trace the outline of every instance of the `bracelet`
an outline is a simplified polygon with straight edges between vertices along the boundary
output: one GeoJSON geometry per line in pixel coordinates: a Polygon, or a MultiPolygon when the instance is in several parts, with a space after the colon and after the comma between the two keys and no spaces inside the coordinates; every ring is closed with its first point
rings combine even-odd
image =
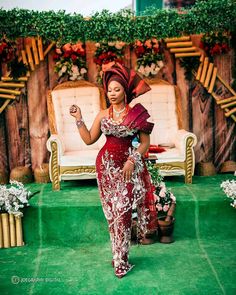
{"type": "Polygon", "coordinates": [[[84,121],[82,117],[80,120],[76,120],[76,126],[79,128],[83,126],[84,125],[84,121]]]}
{"type": "Polygon", "coordinates": [[[139,161],[141,160],[141,154],[140,153],[136,151],[137,152],[135,152],[128,157],[128,160],[134,164],[139,161]]]}

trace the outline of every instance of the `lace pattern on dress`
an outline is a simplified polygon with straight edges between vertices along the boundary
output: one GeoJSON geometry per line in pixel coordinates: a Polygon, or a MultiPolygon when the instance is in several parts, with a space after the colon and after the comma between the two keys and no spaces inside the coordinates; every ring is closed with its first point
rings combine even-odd
{"type": "Polygon", "coordinates": [[[104,117],[101,122],[101,131],[106,135],[112,135],[118,137],[125,137],[135,135],[133,134],[137,133],[137,129],[130,129],[125,126],[121,124],[116,124],[109,118],[104,117]]]}

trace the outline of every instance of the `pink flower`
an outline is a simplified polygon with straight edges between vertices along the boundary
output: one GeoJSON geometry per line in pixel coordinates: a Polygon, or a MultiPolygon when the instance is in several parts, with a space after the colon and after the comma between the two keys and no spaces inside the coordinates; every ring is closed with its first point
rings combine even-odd
{"type": "Polygon", "coordinates": [[[56,48],[56,50],[55,50],[57,54],[62,54],[62,52],[60,48],[56,48]]]}
{"type": "Polygon", "coordinates": [[[159,204],[158,203],[156,207],[158,211],[162,211],[162,206],[159,204]]]}
{"type": "Polygon", "coordinates": [[[159,196],[163,198],[166,196],[166,189],[164,185],[161,189],[160,193],[159,191],[159,196]]]}
{"type": "Polygon", "coordinates": [[[163,207],[163,211],[166,212],[169,210],[169,205],[167,204],[166,203],[163,207]]]}

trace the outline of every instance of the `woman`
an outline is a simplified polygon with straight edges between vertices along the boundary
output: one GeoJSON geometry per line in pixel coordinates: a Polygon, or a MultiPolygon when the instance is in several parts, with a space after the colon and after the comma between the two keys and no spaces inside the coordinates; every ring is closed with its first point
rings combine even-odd
{"type": "Polygon", "coordinates": [[[146,110],[141,104],[137,104],[132,109],[129,105],[132,99],[150,90],[150,88],[140,76],[134,71],[117,64],[104,72],[103,79],[104,89],[110,104],[109,108],[98,113],[90,130],[88,130],[82,118],[81,112],[79,107],[74,105],[70,107],[70,114],[76,118],[76,123],[83,141],[88,145],[92,144],[97,141],[101,133],[105,133],[107,141],[98,154],[96,161],[97,181],[104,213],[109,225],[109,231],[112,244],[112,249],[113,257],[112,264],[115,270],[115,275],[120,278],[134,267],[128,262],[128,256],[131,234],[132,208],[136,207],[138,215],[138,235],[140,239],[145,236],[147,230],[156,229],[156,213],[153,205],[154,201],[151,189],[150,178],[142,157],[149,148],[150,140],[149,135],[153,128],[153,124],[148,122],[149,115],[146,110]],[[137,148],[133,148],[132,141],[138,136],[140,144],[137,148]]]}

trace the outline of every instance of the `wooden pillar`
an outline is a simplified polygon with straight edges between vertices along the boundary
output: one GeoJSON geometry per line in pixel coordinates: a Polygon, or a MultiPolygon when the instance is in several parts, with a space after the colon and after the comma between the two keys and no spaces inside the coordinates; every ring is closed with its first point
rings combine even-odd
{"type": "MultiPolygon", "coordinates": [[[[226,118],[223,110],[219,106],[215,104],[214,106],[215,114],[215,152],[214,163],[217,169],[219,169],[222,163],[228,160],[236,161],[236,156],[235,152],[236,148],[236,123],[230,118],[226,118]]],[[[232,50],[227,54],[221,55],[215,57],[214,62],[215,66],[217,67],[218,73],[229,85],[232,78],[233,54],[236,52],[232,50]]],[[[225,88],[218,82],[217,85],[217,92],[222,98],[231,96],[225,88]]]]}
{"type": "Polygon", "coordinates": [[[192,120],[193,132],[197,137],[198,142],[195,148],[195,159],[196,163],[201,162],[208,162],[213,160],[214,152],[214,148],[213,144],[214,140],[214,122],[213,99],[211,95],[207,94],[204,88],[198,83],[196,83],[191,95],[192,103],[192,120]]]}
{"type": "Polygon", "coordinates": [[[30,166],[31,164],[30,148],[29,137],[29,131],[28,129],[29,125],[28,116],[27,101],[27,97],[25,93],[22,93],[13,103],[6,108],[5,113],[6,122],[7,138],[7,146],[9,159],[9,167],[11,171],[14,167],[21,166],[30,166]]]}
{"type": "Polygon", "coordinates": [[[48,65],[47,60],[43,60],[40,64],[36,69],[31,75],[28,81],[28,99],[29,121],[29,128],[30,138],[31,154],[32,168],[33,170],[44,162],[48,162],[49,154],[46,147],[46,142],[48,138],[49,127],[48,124],[47,103],[46,101],[48,86],[48,65]]]}
{"type": "Polygon", "coordinates": [[[96,83],[97,79],[97,67],[93,60],[94,54],[96,50],[96,47],[94,42],[90,41],[86,41],[85,45],[86,47],[86,60],[88,71],[88,81],[94,83],[96,83]]]}
{"type": "Polygon", "coordinates": [[[2,171],[6,173],[7,175],[9,172],[8,158],[7,149],[6,133],[5,124],[5,112],[4,112],[0,114],[0,171],[2,171]]]}

